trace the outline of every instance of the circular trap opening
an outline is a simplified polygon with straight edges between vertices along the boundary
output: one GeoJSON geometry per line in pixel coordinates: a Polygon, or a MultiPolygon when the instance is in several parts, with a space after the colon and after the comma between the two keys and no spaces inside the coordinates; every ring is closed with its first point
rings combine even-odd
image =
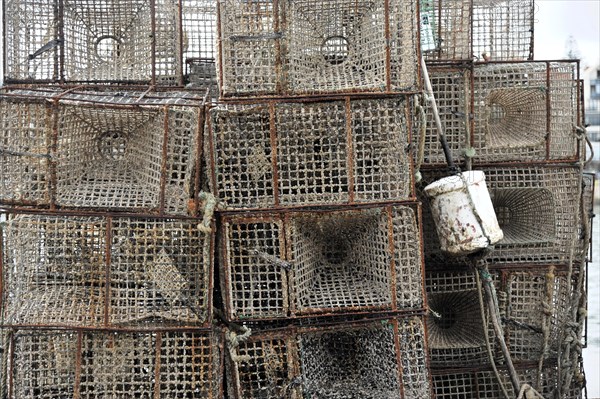
{"type": "Polygon", "coordinates": [[[124,159],[126,152],[126,148],[127,140],[123,133],[118,131],[108,131],[99,137],[98,144],[101,155],[106,159],[115,161],[124,159]]]}
{"type": "Polygon", "coordinates": [[[104,35],[97,38],[95,44],[95,50],[98,57],[104,61],[107,61],[119,57],[120,53],[120,49],[121,43],[120,39],[115,36],[111,35],[104,35]]]}
{"type": "Polygon", "coordinates": [[[325,60],[329,63],[333,65],[337,65],[341,64],[347,60],[349,53],[349,42],[345,37],[341,36],[331,36],[324,40],[321,51],[325,60]]]}

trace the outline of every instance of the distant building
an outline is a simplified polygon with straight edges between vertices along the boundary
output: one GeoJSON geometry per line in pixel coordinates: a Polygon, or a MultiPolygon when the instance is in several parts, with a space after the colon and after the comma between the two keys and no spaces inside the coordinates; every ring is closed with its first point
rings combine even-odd
{"type": "Polygon", "coordinates": [[[585,67],[583,73],[583,78],[585,82],[585,102],[586,124],[596,126],[600,125],[600,65],[593,67],[585,67]]]}

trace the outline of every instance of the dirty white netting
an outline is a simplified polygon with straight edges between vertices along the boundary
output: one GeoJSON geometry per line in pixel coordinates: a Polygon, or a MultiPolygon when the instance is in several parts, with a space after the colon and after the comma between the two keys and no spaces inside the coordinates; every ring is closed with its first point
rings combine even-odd
{"type": "MultiPolygon", "coordinates": [[[[193,197],[198,134],[201,107],[168,105],[179,101],[176,96],[141,100],[135,106],[137,96],[133,92],[126,96],[97,93],[83,93],[67,95],[61,102],[50,103],[45,101],[59,92],[32,92],[8,92],[0,97],[3,135],[0,141],[0,202],[18,205],[48,206],[52,203],[67,208],[81,208],[144,211],[148,212],[164,208],[165,213],[184,215],[188,214],[188,200],[193,197]]],[[[182,96],[181,103],[191,102],[182,96]]]]}
{"type": "Polygon", "coordinates": [[[430,22],[431,34],[421,36],[426,48],[432,49],[424,53],[428,61],[454,61],[478,59],[483,60],[484,56],[494,61],[523,60],[533,59],[533,36],[535,8],[533,0],[420,0],[421,17],[427,17],[430,22]]]}
{"type": "Polygon", "coordinates": [[[293,314],[313,314],[384,308],[401,310],[420,309],[423,305],[423,292],[421,266],[420,238],[416,210],[407,206],[396,206],[386,209],[367,209],[363,210],[309,213],[273,214],[256,215],[252,217],[231,217],[224,220],[220,246],[223,250],[221,257],[224,270],[221,277],[229,318],[254,318],[289,317],[293,314]]]}
{"type": "Polygon", "coordinates": [[[148,398],[152,397],[177,398],[218,398],[222,367],[220,351],[220,333],[210,331],[146,333],[77,332],[61,331],[42,331],[20,330],[12,333],[12,343],[8,374],[1,377],[8,385],[9,399],[53,399],[77,396],[83,398],[148,398]]]}
{"type": "Polygon", "coordinates": [[[295,397],[307,399],[317,397],[325,397],[335,399],[386,399],[401,398],[401,391],[408,397],[430,397],[431,392],[426,360],[423,323],[419,318],[412,317],[406,319],[388,320],[365,323],[356,323],[343,326],[301,330],[297,332],[290,330],[277,333],[257,333],[246,342],[242,342],[235,350],[236,357],[228,358],[231,368],[228,383],[231,398],[274,398],[296,393],[295,397]]]}
{"type": "Polygon", "coordinates": [[[220,5],[220,70],[222,95],[230,96],[292,95],[367,91],[372,92],[388,92],[411,91],[416,90],[418,74],[416,0],[388,3],[383,0],[356,1],[352,0],[311,0],[257,1],[221,0],[220,5]]]}
{"type": "Polygon", "coordinates": [[[20,215],[10,217],[3,231],[3,325],[84,327],[127,326],[150,328],[158,323],[164,326],[201,325],[207,321],[210,304],[210,274],[212,269],[210,247],[210,237],[199,231],[196,220],[180,220],[113,218],[109,221],[105,218],[20,215]],[[110,232],[110,253],[107,253],[107,236],[110,232]]]}
{"type": "Polygon", "coordinates": [[[409,141],[409,128],[404,112],[408,102],[403,96],[384,99],[333,101],[301,103],[285,103],[245,105],[221,105],[211,110],[206,142],[212,158],[209,167],[212,190],[226,209],[287,207],[291,206],[358,203],[405,200],[412,194],[412,180],[409,141]]]}

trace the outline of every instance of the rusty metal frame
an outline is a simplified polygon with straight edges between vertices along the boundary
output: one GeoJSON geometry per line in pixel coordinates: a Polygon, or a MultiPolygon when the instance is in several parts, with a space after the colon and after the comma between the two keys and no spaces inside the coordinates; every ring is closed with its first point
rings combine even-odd
{"type": "Polygon", "coordinates": [[[121,208],[110,208],[98,211],[90,208],[67,206],[59,206],[56,202],[58,180],[57,173],[57,157],[52,155],[58,153],[59,120],[58,115],[62,106],[72,106],[72,101],[81,106],[105,109],[138,111],[146,109],[153,109],[163,114],[163,133],[161,149],[161,171],[157,206],[152,208],[137,208],[119,214],[137,214],[141,215],[179,217],[165,212],[165,197],[169,134],[169,111],[180,108],[193,108],[198,110],[198,121],[193,137],[197,142],[196,150],[195,169],[190,171],[190,183],[194,183],[187,206],[187,217],[197,217],[200,209],[198,195],[200,191],[200,182],[202,171],[199,166],[203,155],[204,124],[208,91],[204,92],[202,97],[189,93],[167,91],[165,96],[160,96],[160,92],[153,91],[153,87],[146,87],[147,90],[138,97],[127,103],[118,103],[118,93],[85,91],[82,86],[64,87],[62,91],[56,91],[56,87],[42,87],[27,89],[11,86],[0,89],[0,100],[17,103],[22,102],[26,104],[46,104],[46,122],[49,126],[49,136],[46,140],[48,151],[51,156],[48,164],[47,200],[38,201],[20,200],[0,200],[0,207],[9,208],[13,211],[36,212],[31,208],[47,209],[58,214],[68,214],[74,211],[78,213],[94,213],[106,215],[121,208]],[[170,93],[176,95],[169,97],[170,93]]]}
{"type": "Polygon", "coordinates": [[[374,313],[405,314],[410,314],[423,311],[426,307],[425,292],[425,276],[422,240],[421,204],[417,202],[411,203],[400,203],[377,206],[373,205],[367,205],[360,207],[351,207],[327,209],[272,211],[264,211],[248,213],[231,212],[220,213],[219,225],[223,227],[218,242],[221,276],[221,282],[225,317],[230,321],[242,321],[246,323],[253,323],[263,321],[280,321],[284,319],[288,322],[318,317],[323,319],[341,317],[348,315],[365,315],[374,313]],[[381,211],[386,220],[387,238],[390,279],[389,283],[391,295],[389,303],[383,305],[349,306],[341,308],[332,307],[312,308],[301,310],[296,308],[294,275],[292,271],[281,270],[282,280],[281,292],[283,299],[283,311],[281,315],[259,316],[243,316],[243,309],[237,309],[233,304],[231,288],[233,281],[228,251],[229,243],[227,236],[228,229],[224,227],[228,223],[272,222],[281,225],[279,240],[281,259],[288,262],[291,252],[290,233],[291,219],[307,215],[340,214],[355,214],[360,215],[360,210],[377,210],[381,211]],[[399,288],[396,279],[395,250],[392,217],[392,213],[396,206],[407,206],[415,212],[415,220],[418,231],[415,238],[419,241],[419,248],[420,264],[414,266],[420,268],[421,278],[420,284],[421,290],[420,294],[423,300],[423,308],[402,309],[398,308],[396,292],[399,288]]]}
{"type": "MultiPolygon", "coordinates": [[[[154,369],[153,392],[147,397],[160,398],[160,391],[162,371],[161,363],[162,335],[166,333],[172,333],[176,334],[183,333],[203,334],[206,338],[217,341],[217,345],[207,345],[205,349],[210,351],[207,368],[215,386],[208,388],[209,394],[208,399],[223,399],[224,388],[225,362],[225,330],[218,327],[206,328],[184,329],[169,329],[146,331],[144,333],[155,335],[156,341],[154,345],[155,358],[154,369]],[[218,368],[213,371],[213,364],[218,358],[218,368]],[[213,391],[212,387],[218,391],[217,396],[213,396],[213,391]]],[[[14,383],[15,367],[23,367],[27,365],[15,365],[15,335],[19,332],[54,332],[73,333],[75,342],[75,365],[73,385],[73,397],[77,399],[81,398],[80,386],[81,382],[82,360],[83,347],[82,347],[83,335],[87,333],[98,334],[119,334],[134,333],[139,331],[121,329],[117,330],[111,329],[95,329],[91,330],[79,329],[52,329],[42,328],[38,329],[20,328],[12,328],[7,330],[10,343],[8,358],[9,367],[6,374],[0,377],[5,381],[8,394],[7,398],[14,398],[14,383]]]]}
{"type": "MultiPolygon", "coordinates": [[[[207,284],[204,294],[206,318],[202,323],[194,324],[187,324],[167,323],[163,326],[158,323],[151,323],[146,326],[142,323],[137,326],[121,326],[110,322],[111,303],[110,299],[111,290],[113,230],[112,225],[114,219],[147,219],[159,221],[177,220],[194,224],[202,224],[202,218],[177,217],[163,217],[155,215],[112,213],[108,212],[102,213],[97,212],[59,213],[46,210],[27,210],[8,208],[0,208],[0,213],[9,216],[14,214],[76,217],[101,217],[103,221],[105,235],[104,250],[104,274],[103,283],[105,284],[102,325],[98,326],[89,326],[61,324],[8,324],[0,319],[0,329],[6,328],[19,329],[69,329],[85,331],[121,331],[128,332],[189,331],[206,328],[212,324],[213,317],[214,273],[215,261],[214,257],[216,241],[215,226],[214,220],[211,224],[211,231],[204,244],[208,246],[208,258],[204,267],[204,278],[207,284]]],[[[0,225],[0,290],[0,310],[3,315],[6,282],[4,278],[4,258],[5,252],[3,231],[0,225]]]]}

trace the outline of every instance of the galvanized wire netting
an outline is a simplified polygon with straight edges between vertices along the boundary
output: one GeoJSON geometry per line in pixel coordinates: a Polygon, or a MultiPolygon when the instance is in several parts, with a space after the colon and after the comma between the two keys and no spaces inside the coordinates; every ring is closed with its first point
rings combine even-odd
{"type": "Polygon", "coordinates": [[[155,212],[162,209],[166,214],[187,215],[189,200],[194,197],[196,171],[197,141],[200,133],[199,120],[202,110],[192,98],[186,99],[186,94],[152,97],[143,100],[138,92],[127,95],[82,92],[64,95],[61,100],[54,98],[61,92],[41,91],[11,91],[3,93],[0,104],[3,132],[0,151],[0,202],[13,205],[59,206],[67,208],[83,208],[155,212]]]}
{"type": "Polygon", "coordinates": [[[221,338],[219,333],[207,330],[200,330],[193,332],[130,333],[96,332],[48,331],[20,330],[11,332],[11,350],[8,373],[1,377],[7,385],[10,399],[34,398],[51,399],[78,396],[85,398],[107,397],[116,398],[182,397],[205,398],[219,398],[222,367],[220,350],[221,338]]]}
{"type": "Polygon", "coordinates": [[[197,229],[198,220],[179,220],[21,215],[11,216],[3,228],[3,311],[2,324],[6,326],[17,325],[32,327],[41,326],[89,327],[126,326],[141,328],[152,328],[158,326],[199,326],[207,322],[211,304],[211,238],[197,229]]]}
{"type": "Polygon", "coordinates": [[[235,319],[289,317],[305,314],[347,313],[359,310],[417,310],[423,307],[423,294],[419,227],[415,210],[407,205],[387,208],[326,212],[277,214],[231,217],[224,218],[221,240],[222,285],[228,317],[235,319]]]}
{"type": "Polygon", "coordinates": [[[430,382],[426,363],[424,326],[420,318],[412,317],[405,319],[352,323],[343,326],[281,331],[277,333],[257,333],[234,349],[228,360],[231,367],[228,383],[231,398],[262,398],[294,396],[300,398],[326,397],[335,399],[348,398],[400,398],[402,390],[408,397],[430,397],[430,382]]]}
{"type": "MultiPolygon", "coordinates": [[[[431,67],[430,76],[442,122],[453,157],[460,160],[473,149],[472,159],[479,163],[514,161],[576,160],[580,154],[581,140],[575,128],[583,123],[580,116],[581,106],[579,102],[578,66],[576,62],[565,61],[561,62],[495,63],[477,64],[472,68],[446,67],[431,67]]],[[[444,155],[437,139],[437,131],[431,109],[426,106],[427,118],[425,137],[424,164],[444,164],[444,155]]],[[[421,138],[417,135],[412,139],[415,144],[421,138]]]]}
{"type": "Polygon", "coordinates": [[[429,19],[430,33],[422,36],[422,40],[425,44],[425,56],[428,61],[462,61],[474,59],[500,61],[533,59],[534,20],[535,10],[533,0],[463,0],[459,1],[451,0],[421,0],[421,15],[429,19]]]}
{"type": "Polygon", "coordinates": [[[302,1],[271,1],[249,2],[237,0],[220,0],[220,82],[222,96],[235,96],[299,95],[348,92],[390,92],[413,91],[418,85],[417,33],[416,4],[414,0],[388,3],[382,0],[356,1],[352,0],[302,1]]]}
{"type": "Polygon", "coordinates": [[[5,3],[4,11],[6,27],[5,43],[6,55],[6,81],[49,81],[121,83],[157,83],[163,85],[180,85],[181,68],[180,55],[180,11],[177,2],[172,0],[109,0],[102,2],[87,0],[11,0],[5,3]]]}
{"type": "MultiPolygon", "coordinates": [[[[581,239],[580,234],[581,219],[579,215],[580,203],[581,175],[579,167],[531,166],[491,167],[479,168],[486,173],[486,181],[500,226],[504,233],[504,239],[494,245],[493,249],[486,257],[490,262],[504,264],[519,264],[545,263],[566,264],[574,259],[581,239]]],[[[423,221],[424,243],[425,256],[429,259],[453,263],[465,262],[464,258],[453,258],[445,256],[441,251],[434,223],[428,206],[424,206],[423,221]]],[[[444,176],[444,171],[424,172],[424,185],[444,176]]],[[[421,198],[426,201],[424,194],[421,198]]]]}
{"type": "Polygon", "coordinates": [[[412,194],[412,179],[409,143],[409,126],[404,111],[410,102],[403,97],[372,100],[356,100],[296,103],[263,103],[251,105],[221,105],[211,110],[206,142],[212,158],[209,162],[210,187],[226,209],[287,207],[305,205],[323,205],[407,200],[412,194]]]}

